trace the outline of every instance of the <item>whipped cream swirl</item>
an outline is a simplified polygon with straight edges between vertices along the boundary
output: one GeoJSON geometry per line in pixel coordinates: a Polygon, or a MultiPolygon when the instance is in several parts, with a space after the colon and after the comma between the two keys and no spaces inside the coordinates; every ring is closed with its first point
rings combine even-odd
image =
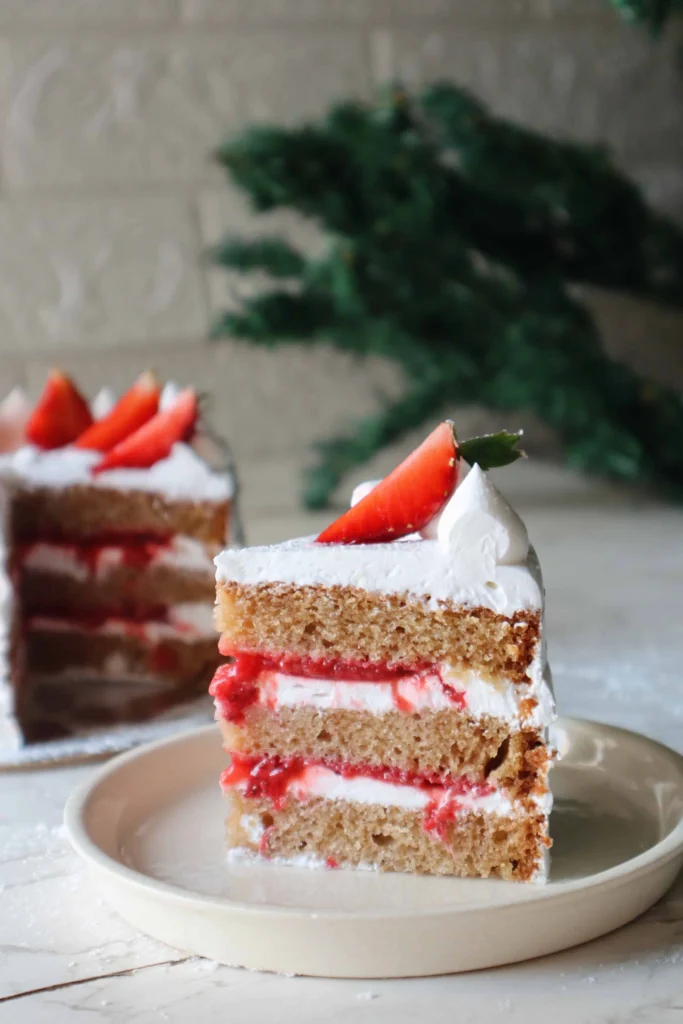
{"type": "Polygon", "coordinates": [[[380,479],[360,483],[353,490],[350,502],[350,506],[353,507],[369,494],[381,481],[380,479]]]}
{"type": "MultiPolygon", "coordinates": [[[[526,560],[529,550],[529,539],[525,524],[482,469],[476,463],[464,477],[443,509],[419,533],[425,539],[438,541],[441,548],[454,560],[472,562],[491,568],[497,565],[519,565],[526,560]]],[[[360,483],[352,492],[351,506],[355,505],[374,489],[381,480],[360,483]]]]}
{"type": "Polygon", "coordinates": [[[488,565],[515,565],[523,563],[529,553],[529,539],[525,524],[481,468],[475,464],[457,488],[440,514],[427,525],[423,534],[437,539],[442,549],[453,558],[476,561],[488,565]]]}

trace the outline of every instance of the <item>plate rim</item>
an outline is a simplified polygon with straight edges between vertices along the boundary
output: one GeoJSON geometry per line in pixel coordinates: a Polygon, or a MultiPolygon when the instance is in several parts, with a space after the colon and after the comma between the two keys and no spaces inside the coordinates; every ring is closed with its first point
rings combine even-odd
{"type": "MultiPolygon", "coordinates": [[[[192,891],[144,873],[105,852],[94,840],[87,829],[85,813],[90,799],[99,786],[129,763],[165,747],[170,747],[204,735],[218,735],[215,723],[186,730],[140,746],[115,756],[82,781],[68,798],[64,809],[63,822],[71,846],[87,865],[101,874],[113,874],[128,887],[183,902],[223,908],[256,916],[313,917],[325,922],[390,918],[403,919],[437,918],[473,911],[501,911],[524,904],[545,903],[550,908],[571,898],[577,890],[584,891],[613,882],[631,883],[655,867],[663,868],[678,856],[683,856],[683,815],[668,834],[641,853],[593,875],[557,883],[555,888],[545,885],[511,885],[508,897],[496,903],[495,908],[483,906],[475,897],[461,904],[406,910],[399,907],[348,911],[310,907],[282,906],[270,903],[258,904],[192,891]]],[[[608,723],[571,716],[560,716],[555,724],[603,730],[624,735],[655,748],[671,761],[678,773],[683,794],[683,756],[671,748],[641,733],[608,723]]]]}

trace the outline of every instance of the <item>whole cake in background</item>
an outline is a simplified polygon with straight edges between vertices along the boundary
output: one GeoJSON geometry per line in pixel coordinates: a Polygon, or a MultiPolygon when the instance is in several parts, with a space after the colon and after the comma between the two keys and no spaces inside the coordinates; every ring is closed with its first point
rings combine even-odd
{"type": "Polygon", "coordinates": [[[230,540],[234,479],[218,446],[202,425],[196,392],[169,383],[162,387],[151,372],[144,373],[118,400],[103,390],[90,406],[67,375],[53,370],[34,409],[15,391],[0,409],[0,491],[3,508],[7,638],[3,679],[0,683],[0,722],[2,739],[39,740],[85,728],[150,717],[203,692],[219,660],[212,618],[214,591],[212,558],[230,540]]]}
{"type": "Polygon", "coordinates": [[[357,489],[351,509],[318,536],[271,546],[226,550],[217,557],[217,616],[221,652],[234,660],[218,668],[211,688],[230,764],[220,780],[229,805],[227,835],[232,857],[251,853],[283,863],[537,881],[547,879],[551,796],[547,780],[553,755],[547,737],[555,711],[543,637],[544,595],[538,561],[523,523],[483,471],[517,459],[519,435],[503,433],[458,444],[452,423],[445,422],[385,480],[357,489]]]}

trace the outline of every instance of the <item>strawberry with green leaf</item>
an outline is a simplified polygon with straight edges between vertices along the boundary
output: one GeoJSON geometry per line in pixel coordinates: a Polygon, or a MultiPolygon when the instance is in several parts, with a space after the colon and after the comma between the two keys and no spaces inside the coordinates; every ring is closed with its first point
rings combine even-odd
{"type": "Polygon", "coordinates": [[[352,544],[389,542],[421,530],[442,510],[457,486],[460,460],[479,465],[485,470],[511,463],[524,455],[519,446],[521,433],[501,432],[458,442],[453,422],[445,421],[438,426],[420,446],[363,498],[323,531],[316,542],[352,544]]]}

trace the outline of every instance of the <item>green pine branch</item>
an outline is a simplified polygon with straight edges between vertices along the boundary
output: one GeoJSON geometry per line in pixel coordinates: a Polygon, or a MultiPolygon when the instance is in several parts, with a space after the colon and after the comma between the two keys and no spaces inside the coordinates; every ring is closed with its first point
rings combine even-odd
{"type": "Polygon", "coordinates": [[[274,291],[270,293],[257,296],[246,302],[241,310],[224,312],[215,318],[211,331],[211,338],[216,339],[226,336],[231,336],[271,346],[286,342],[296,342],[306,339],[318,338],[323,325],[332,321],[332,307],[326,297],[313,294],[295,294],[274,291]]]}
{"type": "Polygon", "coordinates": [[[207,256],[213,263],[226,269],[235,268],[243,272],[254,271],[261,271],[275,278],[285,278],[296,277],[304,272],[306,265],[304,257],[289,244],[278,238],[263,237],[253,240],[247,240],[229,236],[219,244],[208,250],[207,256]]]}
{"type": "Polygon", "coordinates": [[[230,239],[212,251],[213,258],[231,271],[264,271],[274,282],[216,321],[213,336],[232,336],[260,345],[325,343],[354,354],[384,356],[402,366],[406,393],[342,435],[318,445],[318,462],[306,476],[306,503],[319,508],[349,470],[449,404],[477,403],[512,412],[531,409],[558,432],[571,465],[622,479],[649,479],[671,492],[683,490],[683,459],[674,440],[683,434],[683,407],[679,394],[653,385],[606,355],[590,313],[573,297],[571,286],[579,281],[683,307],[683,231],[650,209],[636,186],[615,169],[603,151],[553,140],[496,118],[463,89],[439,83],[413,98],[397,86],[383,92],[376,104],[346,103],[335,106],[320,121],[297,128],[257,126],[221,147],[220,160],[259,211],[286,205],[317,221],[330,239],[326,251],[312,256],[276,239],[230,239]]]}
{"type": "Polygon", "coordinates": [[[683,231],[648,207],[638,187],[614,167],[605,149],[555,140],[491,116],[481,103],[446,82],[428,87],[417,100],[445,152],[454,154],[460,172],[449,181],[451,215],[467,218],[465,231],[479,240],[492,257],[510,262],[523,273],[552,272],[573,281],[622,292],[683,307],[683,231]]]}
{"type": "Polygon", "coordinates": [[[611,3],[626,20],[639,24],[644,24],[656,33],[660,32],[670,18],[683,12],[683,0],[610,0],[611,3]]]}

